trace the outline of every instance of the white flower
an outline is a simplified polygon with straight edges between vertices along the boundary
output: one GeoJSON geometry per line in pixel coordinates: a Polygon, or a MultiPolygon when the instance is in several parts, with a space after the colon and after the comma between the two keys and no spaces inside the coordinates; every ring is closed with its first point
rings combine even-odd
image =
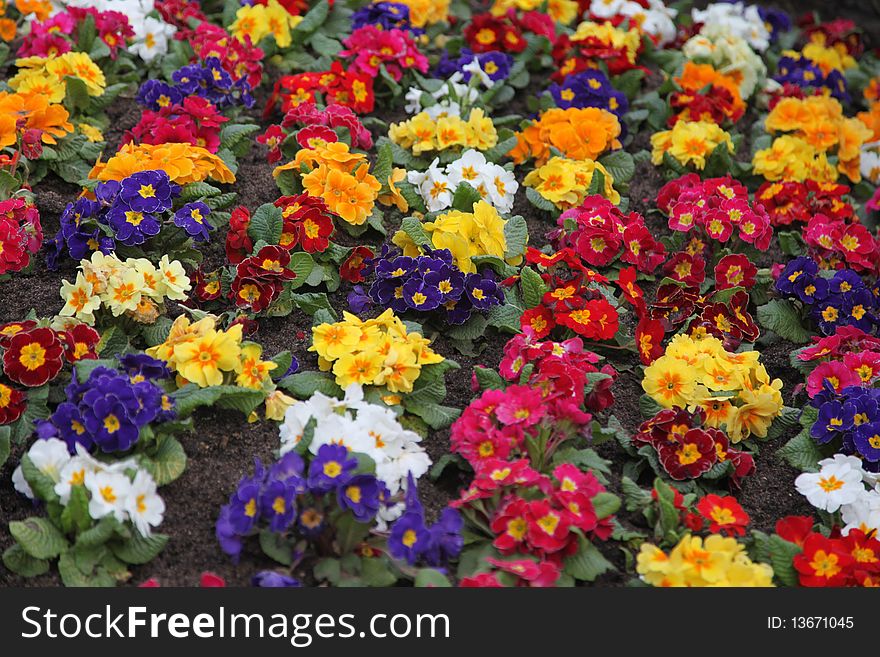
{"type": "Polygon", "coordinates": [[[122,473],[105,471],[91,472],[86,471],[84,483],[90,494],[89,513],[93,519],[99,519],[107,515],[113,514],[120,523],[126,519],[125,501],[131,490],[131,482],[128,476],[122,473]]]}
{"type": "Polygon", "coordinates": [[[452,195],[454,191],[454,187],[449,179],[437,165],[439,160],[435,159],[421,178],[421,181],[418,185],[418,190],[425,202],[428,211],[435,212],[448,208],[452,203],[452,195]]]}
{"type": "Polygon", "coordinates": [[[174,26],[152,17],[145,17],[144,19],[133,24],[135,35],[135,43],[130,46],[129,50],[146,62],[150,62],[158,56],[166,54],[168,50],[168,43],[177,30],[174,26]]]}
{"type": "Polygon", "coordinates": [[[487,186],[492,203],[500,213],[509,213],[513,207],[515,195],[519,187],[519,183],[516,180],[514,174],[503,167],[495,164],[491,164],[487,175],[488,181],[487,186]]]}
{"type": "Polygon", "coordinates": [[[747,40],[750,46],[759,51],[766,50],[769,46],[770,32],[759,14],[758,7],[754,5],[748,6],[741,2],[734,3],[715,3],[710,5],[704,10],[692,9],[692,17],[695,22],[704,23],[701,33],[723,34],[732,35],[747,40]]]}
{"type": "Polygon", "coordinates": [[[414,115],[420,113],[423,109],[421,103],[421,98],[424,91],[417,87],[410,87],[404,97],[407,103],[403,109],[409,114],[414,115]]]}
{"type": "Polygon", "coordinates": [[[158,526],[162,522],[165,509],[164,501],[156,492],[157,488],[156,483],[151,475],[144,470],[139,469],[124,500],[124,508],[133,523],[140,534],[146,537],[150,535],[152,527],[158,526]]]}
{"type": "Polygon", "coordinates": [[[622,8],[627,4],[627,0],[592,0],[589,8],[589,12],[599,18],[611,18],[621,13],[622,8]]]}
{"type": "MultiPolygon", "coordinates": [[[[51,438],[44,440],[37,440],[28,451],[28,456],[35,468],[55,482],[60,480],[62,470],[71,459],[67,444],[63,441],[56,438],[51,438]]],[[[25,479],[20,464],[13,473],[12,480],[16,490],[34,500],[34,493],[25,479]]]]}
{"type": "Polygon", "coordinates": [[[842,459],[838,460],[836,455],[832,462],[824,462],[819,473],[804,473],[798,476],[795,482],[796,489],[815,507],[832,513],[836,511],[843,505],[850,504],[857,500],[864,491],[861,468],[853,468],[852,464],[842,459]]]}
{"type": "Polygon", "coordinates": [[[880,530],[880,493],[876,490],[862,491],[860,496],[852,503],[841,506],[841,515],[845,526],[841,532],[847,536],[853,528],[866,533],[880,530]]]}
{"type": "Polygon", "coordinates": [[[459,103],[445,99],[425,109],[424,112],[433,120],[445,117],[461,117],[461,109],[459,103]]]}
{"type": "Polygon", "coordinates": [[[494,81],[489,76],[481,67],[478,58],[474,57],[472,61],[462,67],[462,71],[471,73],[472,76],[476,76],[483,86],[490,88],[494,85],[494,81]]]}
{"type": "Polygon", "coordinates": [[[873,184],[877,185],[880,184],[880,141],[874,141],[863,145],[861,149],[860,158],[860,169],[862,176],[873,184]]]}
{"type": "Polygon", "coordinates": [[[462,182],[467,182],[476,188],[480,183],[484,182],[484,173],[487,168],[487,161],[484,155],[479,151],[472,149],[468,149],[462,153],[460,158],[448,164],[446,170],[451,184],[455,187],[462,182]]]}

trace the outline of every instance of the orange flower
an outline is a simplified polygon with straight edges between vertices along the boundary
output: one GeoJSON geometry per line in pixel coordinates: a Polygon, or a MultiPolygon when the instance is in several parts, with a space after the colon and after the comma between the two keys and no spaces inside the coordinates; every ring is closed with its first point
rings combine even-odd
{"type": "Polygon", "coordinates": [[[622,147],[619,138],[621,129],[617,117],[608,111],[591,107],[586,108],[551,109],[543,113],[538,121],[529,126],[518,134],[518,144],[509,155],[519,164],[529,155],[535,158],[537,166],[544,164],[550,156],[551,147],[561,152],[564,157],[576,160],[594,160],[605,151],[622,147]]]}
{"type": "Polygon", "coordinates": [[[870,142],[880,140],[880,103],[873,103],[867,112],[861,112],[857,114],[857,118],[873,132],[870,142]]]}
{"type": "Polygon", "coordinates": [[[117,153],[106,162],[97,162],[88,177],[99,180],[120,180],[140,171],[159,169],[166,171],[173,182],[180,184],[203,181],[209,178],[228,184],[235,182],[235,176],[222,159],[206,150],[188,143],[170,143],[155,145],[130,143],[121,147],[117,153]]]}
{"type": "Polygon", "coordinates": [[[26,126],[29,129],[37,129],[42,131],[42,142],[52,145],[57,143],[55,138],[60,138],[73,131],[73,126],[69,121],[69,113],[61,104],[50,104],[44,95],[35,92],[27,94],[16,94],[23,98],[23,105],[28,114],[26,126]]]}
{"type": "Polygon", "coordinates": [[[15,38],[17,29],[15,20],[7,18],[2,18],[0,21],[0,37],[3,41],[10,42],[15,38]]]}
{"type": "Polygon", "coordinates": [[[50,17],[52,9],[52,3],[44,0],[15,0],[15,5],[19,12],[24,16],[33,13],[37,21],[45,21],[50,17]]]}
{"type": "Polygon", "coordinates": [[[396,183],[401,182],[405,179],[407,173],[405,169],[398,168],[394,168],[388,178],[387,183],[387,191],[379,195],[377,200],[384,205],[388,206],[395,205],[400,212],[407,212],[409,207],[406,199],[396,186],[396,183]]]}
{"type": "Polygon", "coordinates": [[[698,64],[688,61],[684,66],[681,77],[675,78],[675,82],[679,84],[685,92],[696,92],[708,85],[718,86],[727,90],[733,98],[732,108],[735,114],[745,110],[745,104],[742,99],[737,81],[732,77],[718,71],[712,66],[708,64],[698,64]]]}

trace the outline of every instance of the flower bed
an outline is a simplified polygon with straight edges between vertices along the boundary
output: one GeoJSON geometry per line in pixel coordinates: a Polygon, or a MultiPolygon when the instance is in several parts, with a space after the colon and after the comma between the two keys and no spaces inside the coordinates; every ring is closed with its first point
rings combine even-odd
{"type": "Polygon", "coordinates": [[[6,89],[0,96],[0,292],[0,583],[45,585],[472,586],[870,586],[880,580],[880,426],[877,250],[880,64],[853,20],[793,16],[764,6],[720,2],[700,11],[659,1],[404,0],[400,2],[103,0],[55,10],[43,2],[10,2],[0,23],[6,89]]]}

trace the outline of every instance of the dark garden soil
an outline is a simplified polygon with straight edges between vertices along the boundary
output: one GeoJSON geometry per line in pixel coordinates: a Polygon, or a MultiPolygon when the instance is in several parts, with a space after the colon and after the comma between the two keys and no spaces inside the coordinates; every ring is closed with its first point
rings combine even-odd
{"type": "MultiPolygon", "coordinates": [[[[167,509],[161,531],[172,537],[164,551],[148,565],[132,568],[129,584],[137,584],[153,576],[164,585],[195,586],[206,569],[223,576],[230,585],[247,585],[256,571],[274,566],[251,542],[236,566],[223,555],[214,536],[214,523],[220,508],[240,478],[252,470],[254,458],[269,460],[279,444],[277,426],[263,421],[247,424],[240,413],[202,408],[195,417],[196,431],[181,438],[189,460],[182,477],[161,490],[167,509]]],[[[797,473],[774,454],[792,435],[760,445],[756,474],[746,479],[737,495],[758,529],[769,531],[780,516],[809,512],[809,507],[792,486],[797,473]]],[[[59,292],[62,279],[75,277],[74,263],[67,259],[59,272],[49,272],[40,256],[31,271],[0,283],[0,323],[20,319],[34,308],[39,316],[52,316],[63,306],[59,292]]],[[[474,397],[471,381],[473,367],[479,364],[496,370],[508,337],[491,331],[476,344],[477,356],[460,356],[443,335],[435,335],[434,349],[462,365],[447,375],[447,405],[463,409],[474,397]]],[[[311,318],[296,310],[290,317],[261,320],[256,339],[270,356],[287,348],[297,357],[303,370],[317,369],[316,355],[309,353],[311,318]]],[[[250,154],[241,160],[236,184],[230,188],[238,193],[238,202],[253,210],[262,203],[274,201],[278,195],[263,146],[255,145],[250,154]]],[[[641,372],[636,356],[625,352],[611,361],[622,372],[614,387],[615,404],[607,413],[614,413],[628,432],[634,432],[640,423],[641,372]]],[[[0,471],[0,552],[12,544],[7,522],[24,518],[34,512],[30,502],[13,490],[10,474],[28,445],[16,445],[6,465],[0,471]]],[[[630,208],[644,214],[655,235],[665,234],[665,223],[648,213],[664,180],[660,171],[648,162],[641,162],[629,190],[630,208]]],[[[50,176],[34,188],[46,235],[51,237],[58,228],[60,211],[79,193],[77,187],[50,176]]],[[[793,344],[778,342],[762,347],[763,360],[771,376],[783,379],[786,405],[801,406],[802,400],[794,395],[800,378],[787,362],[793,344]]],[[[425,477],[419,487],[430,516],[436,515],[465,483],[466,476],[449,467],[436,483],[425,477]]],[[[121,99],[110,108],[111,127],[106,134],[109,142],[105,158],[114,151],[125,131],[137,122],[141,111],[132,99],[121,99]]],[[[527,219],[531,245],[539,247],[547,243],[545,234],[554,227],[546,214],[532,207],[520,193],[514,211],[527,219]]],[[[61,584],[56,571],[27,581],[0,567],[0,586],[41,586],[61,584]]],[[[614,440],[599,447],[601,455],[613,462],[610,489],[619,492],[619,476],[626,458],[614,440]]],[[[623,552],[613,543],[601,547],[620,571],[603,576],[599,584],[620,585],[625,581],[623,552]]],[[[449,451],[449,429],[432,433],[425,444],[434,462],[449,451]]],[[[210,266],[221,264],[223,236],[218,234],[204,253],[210,266]]],[[[650,147],[648,132],[636,134],[628,148],[631,153],[650,147]]],[[[338,309],[344,306],[348,288],[345,283],[330,299],[338,309]]],[[[621,510],[619,517],[624,527],[640,527],[641,520],[621,510]]],[[[518,98],[506,111],[528,114],[523,101],[518,98]]],[[[663,80],[655,73],[645,83],[653,89],[663,80]]],[[[373,245],[381,243],[381,236],[371,232],[366,236],[373,245]]],[[[346,245],[358,243],[343,233],[336,238],[346,245]]],[[[395,215],[387,223],[392,231],[401,217],[395,215]]],[[[748,124],[738,126],[740,133],[749,134],[748,124]]],[[[381,114],[379,118],[396,120],[401,117],[381,114]]],[[[647,475],[641,484],[651,485],[647,475]]],[[[305,572],[296,575],[309,579],[305,572]]]]}

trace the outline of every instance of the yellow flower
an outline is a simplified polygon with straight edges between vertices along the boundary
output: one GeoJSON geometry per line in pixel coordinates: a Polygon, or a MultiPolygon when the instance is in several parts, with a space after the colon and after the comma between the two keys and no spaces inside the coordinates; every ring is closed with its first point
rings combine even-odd
{"type": "Polygon", "coordinates": [[[169,261],[168,255],[163,255],[159,263],[159,270],[160,278],[157,290],[159,294],[173,300],[185,300],[187,297],[187,293],[191,288],[191,283],[179,261],[169,261]]]}
{"type": "Polygon", "coordinates": [[[174,357],[176,364],[176,371],[185,379],[202,387],[222,385],[224,377],[222,373],[234,371],[240,367],[240,346],[242,334],[242,325],[236,324],[226,331],[211,330],[191,341],[176,345],[174,349],[174,357]]]}
{"type": "Polygon", "coordinates": [[[164,170],[173,182],[183,185],[193,182],[201,182],[211,178],[225,184],[235,183],[235,176],[221,158],[201,147],[186,143],[166,143],[157,145],[128,143],[124,145],[106,162],[98,162],[89,173],[89,178],[102,181],[113,180],[119,181],[137,172],[160,169],[164,170]]]}
{"type": "Polygon", "coordinates": [[[114,317],[118,316],[126,312],[136,310],[141,300],[143,285],[143,280],[135,270],[126,270],[121,276],[113,277],[108,281],[106,295],[102,298],[106,302],[114,317]]]}
{"type": "Polygon", "coordinates": [[[600,163],[592,160],[572,160],[554,156],[543,165],[529,172],[524,179],[524,184],[535,189],[542,197],[550,201],[560,208],[565,209],[578,205],[582,202],[591,186],[594,174],[597,170],[602,173],[604,180],[603,189],[599,192],[614,204],[620,203],[620,196],[613,186],[613,177],[600,163]]]}
{"type": "Polygon", "coordinates": [[[313,328],[313,343],[309,350],[317,352],[321,357],[331,361],[351,352],[352,347],[359,345],[361,330],[356,327],[344,322],[337,322],[332,324],[325,323],[313,328]]]}
{"type": "Polygon", "coordinates": [[[95,294],[93,285],[87,281],[82,272],[77,272],[76,282],[72,284],[64,279],[60,292],[65,304],[59,313],[62,316],[72,316],[81,321],[90,325],[94,325],[94,311],[100,307],[102,300],[95,294]]]}
{"type": "Polygon", "coordinates": [[[411,150],[416,156],[431,151],[439,151],[451,149],[473,148],[479,150],[486,150],[495,146],[498,138],[497,133],[491,118],[487,117],[481,108],[473,108],[466,121],[456,116],[441,116],[435,121],[426,112],[422,112],[403,122],[391,124],[389,128],[389,139],[403,148],[411,150]]]}
{"type": "Polygon", "coordinates": [[[106,81],[103,71],[91,59],[87,53],[70,51],[57,57],[49,58],[45,61],[45,70],[59,81],[63,81],[68,76],[80,79],[85,85],[89,95],[97,97],[103,95],[106,85],[106,81]]]}
{"type": "Polygon", "coordinates": [[[259,344],[249,343],[241,346],[241,360],[236,382],[239,386],[258,390],[263,389],[264,385],[269,379],[269,373],[278,367],[274,362],[261,360],[262,352],[262,348],[259,344]]]}
{"type": "Polygon", "coordinates": [[[95,143],[104,141],[103,133],[97,128],[87,123],[80,123],[76,126],[82,134],[85,135],[90,142],[95,143]]]}
{"type": "Polygon", "coordinates": [[[270,420],[281,421],[283,420],[287,409],[297,401],[279,390],[275,390],[268,395],[265,402],[265,417],[270,420]]]}
{"type": "Polygon", "coordinates": [[[691,368],[683,361],[673,357],[664,355],[656,360],[645,369],[642,386],[646,393],[659,404],[665,408],[669,408],[673,406],[685,407],[691,402],[695,384],[691,368]]]}
{"type": "Polygon", "coordinates": [[[698,121],[692,122],[678,121],[671,130],[656,133],[651,137],[652,151],[652,164],[659,165],[663,160],[663,155],[666,151],[682,165],[691,165],[701,171],[706,166],[706,160],[719,144],[725,143],[730,153],[734,153],[734,146],[729,134],[713,122],[705,121],[698,121]]]}
{"type": "Polygon", "coordinates": [[[353,383],[365,385],[377,383],[376,378],[382,373],[383,361],[379,354],[362,351],[355,353],[350,352],[342,355],[336,360],[333,366],[333,372],[339,385],[344,388],[353,383]]]}
{"type": "Polygon", "coordinates": [[[408,5],[410,12],[410,21],[414,27],[423,28],[423,27],[447,20],[450,4],[450,0],[400,0],[400,4],[408,5]]]}
{"type": "Polygon", "coordinates": [[[763,384],[756,390],[743,389],[739,395],[739,401],[745,402],[733,408],[732,416],[727,425],[727,432],[732,443],[736,443],[751,434],[761,438],[766,437],[769,428],[773,420],[780,415],[783,404],[781,393],[782,383],[778,378],[769,384],[763,384]]]}
{"type": "Polygon", "coordinates": [[[152,357],[165,361],[172,369],[176,369],[177,363],[175,356],[175,350],[178,346],[192,342],[214,330],[217,318],[211,314],[194,323],[193,324],[185,313],[175,318],[165,342],[147,349],[146,353],[152,357]]]}
{"type": "Polygon", "coordinates": [[[715,534],[703,538],[686,534],[668,555],[654,545],[647,543],[642,544],[637,560],[637,571],[651,586],[678,587],[772,587],[773,570],[769,565],[752,561],[745,552],[745,547],[733,538],[715,534]]]}

